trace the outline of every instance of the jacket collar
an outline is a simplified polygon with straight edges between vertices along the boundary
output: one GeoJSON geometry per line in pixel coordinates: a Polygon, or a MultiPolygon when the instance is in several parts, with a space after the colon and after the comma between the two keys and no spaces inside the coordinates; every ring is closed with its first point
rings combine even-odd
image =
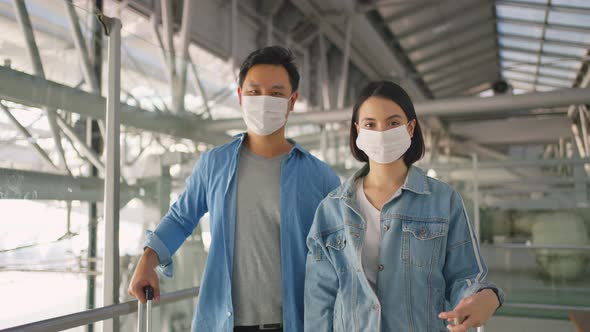
{"type": "MultiPolygon", "coordinates": [[[[410,191],[420,195],[431,195],[427,181],[427,175],[419,168],[412,165],[409,169],[407,178],[402,188],[402,190],[410,191]]],[[[329,196],[331,197],[350,200],[354,197],[355,187],[355,182],[358,178],[366,176],[369,171],[369,165],[366,164],[352,176],[341,186],[329,196]]]]}

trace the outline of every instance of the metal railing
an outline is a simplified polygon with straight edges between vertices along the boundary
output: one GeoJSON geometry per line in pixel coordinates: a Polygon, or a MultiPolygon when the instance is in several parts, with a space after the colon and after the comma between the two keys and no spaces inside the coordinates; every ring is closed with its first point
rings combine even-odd
{"type": "Polygon", "coordinates": [[[513,243],[504,243],[502,244],[482,245],[481,247],[495,248],[504,249],[544,249],[565,250],[590,250],[590,245],[578,245],[556,244],[535,244],[513,243]]]}
{"type": "Polygon", "coordinates": [[[586,306],[580,306],[562,305],[542,304],[520,303],[512,302],[514,303],[505,303],[501,306],[511,308],[531,309],[550,310],[576,311],[586,311],[590,312],[590,307],[586,306]]]}
{"type": "MultiPolygon", "coordinates": [[[[122,303],[57,317],[0,330],[0,332],[46,332],[61,331],[77,327],[120,316],[134,313],[138,311],[138,301],[135,300],[122,303]]],[[[503,307],[551,310],[584,311],[590,311],[590,307],[562,305],[554,305],[523,303],[504,303],[503,307]]],[[[195,287],[168,293],[162,294],[159,302],[154,304],[156,306],[180,301],[198,296],[199,291],[199,287],[195,287]]],[[[482,332],[485,327],[481,327],[476,330],[482,332]]]]}
{"type": "MultiPolygon", "coordinates": [[[[135,300],[84,311],[35,322],[0,330],[0,332],[44,332],[61,331],[77,327],[112,318],[137,312],[138,310],[138,301],[135,300]]],[[[161,295],[159,303],[154,303],[154,306],[177,302],[183,300],[197,297],[199,292],[199,287],[195,287],[168,293],[161,295]]]]}

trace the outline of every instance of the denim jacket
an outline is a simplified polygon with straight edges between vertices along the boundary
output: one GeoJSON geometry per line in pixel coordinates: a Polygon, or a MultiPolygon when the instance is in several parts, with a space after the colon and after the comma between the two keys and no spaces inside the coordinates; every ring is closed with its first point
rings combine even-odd
{"type": "MultiPolygon", "coordinates": [[[[198,161],[191,176],[187,180],[186,189],[172,206],[153,232],[148,232],[145,244],[157,252],[160,262],[160,271],[170,278],[173,273],[172,256],[197,225],[199,220],[206,212],[210,212],[211,244],[202,280],[197,306],[192,325],[192,331],[205,332],[233,332],[232,279],[236,214],[236,179],[240,153],[245,135],[240,135],[232,142],[216,148],[203,154],[198,161]]],[[[296,332],[303,330],[303,295],[307,249],[306,239],[313,220],[314,213],[321,200],[341,182],[329,166],[319,160],[296,143],[282,163],[281,178],[280,233],[283,311],[283,321],[284,331],[296,332]]],[[[260,184],[260,190],[264,190],[264,184],[260,184]]]]}
{"type": "Polygon", "coordinates": [[[485,281],[487,269],[483,261],[472,225],[469,221],[460,195],[448,185],[428,177],[417,167],[410,167],[406,183],[402,188],[402,194],[385,205],[382,210],[380,219],[382,240],[379,257],[380,263],[376,291],[372,289],[363,271],[361,256],[366,226],[361,216],[355,195],[355,180],[369,171],[367,165],[325,198],[318,208],[307,242],[309,250],[306,267],[305,294],[305,331],[410,331],[414,332],[431,331],[446,331],[446,321],[437,317],[439,313],[455,307],[461,299],[485,288],[492,288],[503,303],[503,294],[496,286],[485,281]]]}

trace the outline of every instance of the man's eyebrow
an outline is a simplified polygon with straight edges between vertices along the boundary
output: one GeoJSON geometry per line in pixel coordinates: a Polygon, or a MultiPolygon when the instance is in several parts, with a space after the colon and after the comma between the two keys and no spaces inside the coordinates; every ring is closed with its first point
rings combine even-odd
{"type": "Polygon", "coordinates": [[[281,84],[277,84],[275,85],[274,85],[270,88],[275,89],[285,89],[285,86],[281,84]]]}
{"type": "Polygon", "coordinates": [[[260,84],[255,82],[250,82],[246,85],[253,87],[260,87],[260,84]]]}

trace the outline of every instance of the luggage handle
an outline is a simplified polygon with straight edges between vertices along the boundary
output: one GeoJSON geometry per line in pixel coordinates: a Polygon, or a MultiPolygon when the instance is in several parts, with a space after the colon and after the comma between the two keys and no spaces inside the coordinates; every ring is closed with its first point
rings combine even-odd
{"type": "Polygon", "coordinates": [[[152,332],[151,322],[152,314],[152,306],[154,294],[154,289],[150,286],[145,286],[143,289],[144,293],[147,303],[143,305],[138,299],[138,313],[137,332],[152,332]]]}

